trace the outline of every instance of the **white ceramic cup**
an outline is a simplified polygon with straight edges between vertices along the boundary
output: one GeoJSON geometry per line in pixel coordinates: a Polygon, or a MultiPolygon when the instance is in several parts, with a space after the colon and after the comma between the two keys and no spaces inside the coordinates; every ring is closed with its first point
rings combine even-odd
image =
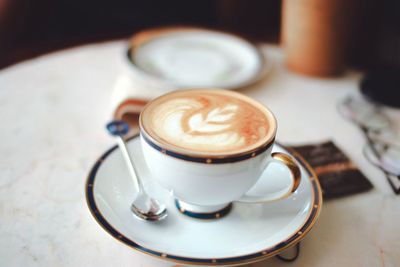
{"type": "Polygon", "coordinates": [[[170,191],[177,200],[177,205],[180,210],[194,214],[205,214],[218,213],[235,201],[251,203],[269,202],[288,197],[296,190],[300,183],[301,173],[296,161],[289,155],[279,152],[271,154],[276,132],[276,120],[271,111],[254,100],[234,92],[227,93],[240,95],[269,113],[271,131],[273,132],[269,142],[243,154],[230,155],[220,158],[192,156],[184,153],[171,150],[153,139],[143,126],[142,113],[139,121],[140,127],[141,145],[145,161],[153,178],[166,189],[170,191]],[[292,179],[290,185],[281,190],[261,196],[251,196],[246,193],[257,181],[271,162],[282,164],[288,168],[292,179]]]}

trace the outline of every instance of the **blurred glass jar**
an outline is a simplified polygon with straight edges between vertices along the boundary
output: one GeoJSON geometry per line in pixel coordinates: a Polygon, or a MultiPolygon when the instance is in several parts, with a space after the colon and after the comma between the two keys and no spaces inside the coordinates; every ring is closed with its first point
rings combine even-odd
{"type": "Polygon", "coordinates": [[[282,23],[281,42],[286,54],[286,63],[289,69],[299,73],[317,76],[332,76],[341,74],[345,67],[346,49],[352,27],[353,17],[357,1],[339,0],[284,0],[282,8],[282,23]]]}

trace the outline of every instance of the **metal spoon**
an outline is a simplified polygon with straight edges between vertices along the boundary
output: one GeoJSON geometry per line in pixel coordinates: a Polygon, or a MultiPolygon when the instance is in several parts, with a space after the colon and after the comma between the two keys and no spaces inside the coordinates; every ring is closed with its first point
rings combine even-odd
{"type": "Polygon", "coordinates": [[[126,144],[123,138],[123,136],[127,134],[129,130],[129,125],[123,121],[116,120],[107,124],[106,128],[111,135],[116,137],[118,145],[121,150],[131,176],[138,189],[138,193],[131,205],[131,210],[134,214],[136,216],[141,219],[151,221],[159,221],[163,219],[167,216],[167,210],[165,205],[161,204],[156,200],[150,197],[145,191],[139,175],[136,170],[137,170],[127,148],[126,144]]]}

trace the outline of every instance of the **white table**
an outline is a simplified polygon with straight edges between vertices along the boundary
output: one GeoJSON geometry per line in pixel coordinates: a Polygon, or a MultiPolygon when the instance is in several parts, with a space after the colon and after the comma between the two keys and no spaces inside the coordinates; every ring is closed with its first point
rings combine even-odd
{"type": "MultiPolygon", "coordinates": [[[[15,65],[0,72],[0,266],[171,266],[175,264],[162,262],[134,251],[113,239],[92,218],[85,203],[84,184],[89,169],[102,152],[115,143],[106,133],[104,127],[109,115],[109,101],[114,81],[122,68],[126,42],[119,41],[92,45],[61,51],[15,65]]],[[[369,164],[360,152],[364,141],[358,129],[338,115],[335,107],[337,100],[349,93],[356,93],[360,75],[352,73],[338,79],[318,79],[301,76],[288,72],[282,65],[281,51],[277,47],[265,46],[265,51],[275,63],[272,71],[263,82],[242,91],[268,105],[276,115],[279,122],[277,140],[287,144],[297,144],[315,142],[331,139],[350,156],[374,185],[374,190],[360,195],[325,202],[320,218],[315,227],[303,241],[300,256],[291,266],[400,266],[400,197],[393,194],[382,173],[369,164]]],[[[290,266],[274,258],[251,266],[290,266]]],[[[400,112],[391,110],[389,114],[400,122],[400,112]]]]}

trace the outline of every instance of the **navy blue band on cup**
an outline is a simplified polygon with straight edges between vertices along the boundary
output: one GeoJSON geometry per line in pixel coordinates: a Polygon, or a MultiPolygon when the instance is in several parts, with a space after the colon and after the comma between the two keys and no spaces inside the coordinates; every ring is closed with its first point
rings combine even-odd
{"type": "Polygon", "coordinates": [[[168,150],[160,146],[151,140],[142,129],[140,132],[141,137],[145,140],[145,142],[155,149],[162,153],[167,155],[173,157],[183,160],[199,163],[210,164],[216,164],[231,163],[241,161],[252,158],[264,152],[270,148],[274,144],[274,139],[265,145],[260,147],[255,150],[247,152],[243,154],[229,156],[225,156],[220,158],[216,157],[198,157],[185,154],[176,152],[171,150],[168,150]]]}
{"type": "Polygon", "coordinates": [[[229,204],[223,208],[217,211],[206,213],[192,212],[194,211],[185,210],[181,205],[179,200],[175,198],[175,205],[177,209],[178,209],[180,213],[193,218],[200,219],[204,220],[217,219],[221,218],[225,216],[231,211],[232,207],[232,203],[229,204]]]}

